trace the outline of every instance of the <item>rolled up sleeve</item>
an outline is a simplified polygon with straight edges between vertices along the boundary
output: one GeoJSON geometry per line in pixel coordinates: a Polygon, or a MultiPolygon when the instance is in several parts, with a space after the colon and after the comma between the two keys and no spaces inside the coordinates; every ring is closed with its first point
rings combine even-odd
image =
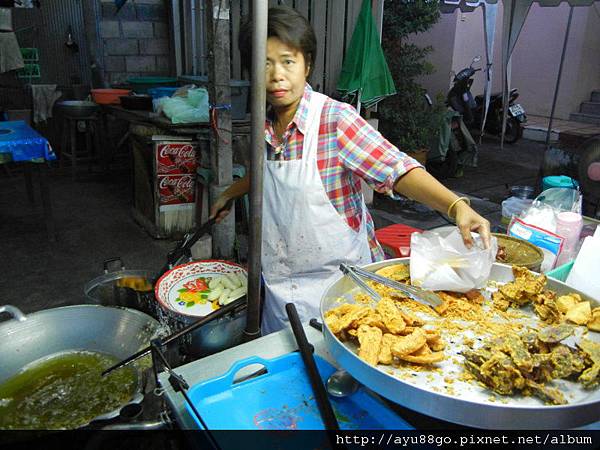
{"type": "Polygon", "coordinates": [[[375,190],[380,193],[395,197],[393,188],[397,180],[412,169],[423,167],[420,163],[401,151],[393,145],[361,117],[353,107],[348,105],[341,108],[337,129],[337,141],[339,149],[339,158],[341,163],[375,190]]]}

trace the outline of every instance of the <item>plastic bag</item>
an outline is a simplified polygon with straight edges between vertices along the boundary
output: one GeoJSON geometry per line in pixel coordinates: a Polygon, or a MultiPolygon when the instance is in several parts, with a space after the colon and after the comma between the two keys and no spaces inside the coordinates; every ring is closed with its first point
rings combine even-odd
{"type": "Polygon", "coordinates": [[[188,90],[188,97],[166,97],[158,100],[159,108],[174,124],[183,123],[208,122],[209,118],[208,91],[202,88],[188,90]]]}
{"type": "Polygon", "coordinates": [[[549,188],[541,193],[534,201],[532,205],[546,205],[553,208],[559,212],[564,211],[575,212],[581,214],[582,198],[580,193],[577,189],[567,188],[549,188]]]}
{"type": "Polygon", "coordinates": [[[432,231],[427,231],[423,233],[412,233],[411,240],[410,273],[412,284],[430,290],[447,290],[457,292],[465,292],[483,287],[488,280],[498,249],[496,237],[491,237],[490,248],[485,249],[482,240],[478,234],[473,234],[474,244],[471,249],[467,249],[458,228],[454,228],[450,231],[446,230],[438,232],[432,231]]]}

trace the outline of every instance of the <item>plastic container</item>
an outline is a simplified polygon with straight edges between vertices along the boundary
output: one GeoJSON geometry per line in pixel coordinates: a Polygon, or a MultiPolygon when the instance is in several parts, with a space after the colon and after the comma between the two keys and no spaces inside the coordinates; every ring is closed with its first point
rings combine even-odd
{"type": "Polygon", "coordinates": [[[583,225],[583,219],[580,214],[572,212],[562,212],[557,215],[557,234],[565,238],[565,245],[571,247],[575,247],[578,242],[583,225]]]}
{"type": "Polygon", "coordinates": [[[498,244],[499,251],[495,261],[506,264],[511,264],[525,267],[533,271],[539,272],[544,258],[543,251],[538,247],[523,239],[498,233],[492,233],[492,236],[496,237],[498,244]],[[500,253],[504,256],[499,257],[500,253]]]}
{"type": "Polygon", "coordinates": [[[501,211],[502,217],[501,222],[506,225],[508,225],[513,216],[517,216],[521,214],[521,212],[528,208],[532,203],[532,199],[526,198],[510,197],[503,201],[501,211]]]}
{"type": "Polygon", "coordinates": [[[91,93],[93,101],[98,104],[120,104],[120,97],[128,95],[132,92],[126,89],[92,89],[91,93]]]}
{"type": "Polygon", "coordinates": [[[127,79],[127,82],[136,93],[141,94],[147,94],[149,89],[154,88],[168,86],[177,86],[177,79],[170,77],[132,77],[127,79]]]}
{"type": "Polygon", "coordinates": [[[158,87],[156,88],[150,88],[147,93],[154,99],[157,99],[165,97],[170,97],[177,91],[178,87],[158,87]]]}
{"type": "Polygon", "coordinates": [[[551,188],[576,188],[579,186],[578,182],[570,177],[563,175],[559,175],[557,176],[548,176],[543,178],[542,183],[542,191],[551,188]]]}
{"type": "Polygon", "coordinates": [[[510,190],[511,196],[516,197],[522,199],[533,199],[534,197],[534,189],[532,186],[518,185],[516,186],[512,186],[510,190]]]}
{"type": "Polygon", "coordinates": [[[565,282],[574,264],[574,260],[568,263],[560,266],[550,271],[546,272],[547,276],[560,281],[565,282]]]}
{"type": "Polygon", "coordinates": [[[390,258],[406,257],[410,256],[410,249],[411,235],[415,232],[422,232],[422,229],[415,228],[402,224],[395,224],[376,230],[375,233],[376,237],[383,249],[386,256],[390,258]]]}

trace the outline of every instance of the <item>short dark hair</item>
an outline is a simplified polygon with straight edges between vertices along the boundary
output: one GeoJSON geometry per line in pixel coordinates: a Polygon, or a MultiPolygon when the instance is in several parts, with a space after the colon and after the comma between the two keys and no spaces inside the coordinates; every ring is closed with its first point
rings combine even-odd
{"type": "MultiPolygon", "coordinates": [[[[303,55],[306,64],[308,64],[310,76],[314,67],[314,62],[316,58],[316,36],[314,30],[308,20],[297,11],[287,6],[275,6],[268,9],[268,14],[267,37],[276,37],[284,43],[300,51],[303,55]]],[[[241,55],[241,59],[243,66],[250,71],[252,58],[252,22],[250,16],[247,16],[241,21],[238,45],[241,55]]]]}

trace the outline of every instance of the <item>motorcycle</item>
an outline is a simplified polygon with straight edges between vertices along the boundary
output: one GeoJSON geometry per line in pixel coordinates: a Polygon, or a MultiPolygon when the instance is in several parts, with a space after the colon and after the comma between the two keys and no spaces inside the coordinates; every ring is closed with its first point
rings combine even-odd
{"type": "MultiPolygon", "coordinates": [[[[482,57],[476,56],[468,67],[457,73],[453,80],[453,85],[447,95],[447,105],[461,114],[466,125],[472,130],[480,130],[485,110],[485,95],[472,96],[471,89],[475,73],[482,69],[473,67],[482,57]]],[[[512,144],[519,140],[523,133],[523,125],[526,121],[525,109],[515,101],[519,96],[518,90],[514,87],[509,94],[508,114],[505,131],[505,142],[512,144]]],[[[487,134],[501,136],[502,128],[503,108],[502,93],[493,93],[490,97],[490,102],[484,130],[487,134]]]]}
{"type": "MultiPolygon", "coordinates": [[[[432,135],[432,139],[430,143],[426,166],[428,172],[438,179],[442,180],[450,177],[457,178],[463,176],[463,167],[477,167],[478,151],[477,146],[468,129],[464,122],[461,114],[455,111],[449,109],[441,114],[440,118],[438,131],[432,135]]],[[[432,110],[433,104],[429,95],[425,94],[429,110],[432,110]]]]}

